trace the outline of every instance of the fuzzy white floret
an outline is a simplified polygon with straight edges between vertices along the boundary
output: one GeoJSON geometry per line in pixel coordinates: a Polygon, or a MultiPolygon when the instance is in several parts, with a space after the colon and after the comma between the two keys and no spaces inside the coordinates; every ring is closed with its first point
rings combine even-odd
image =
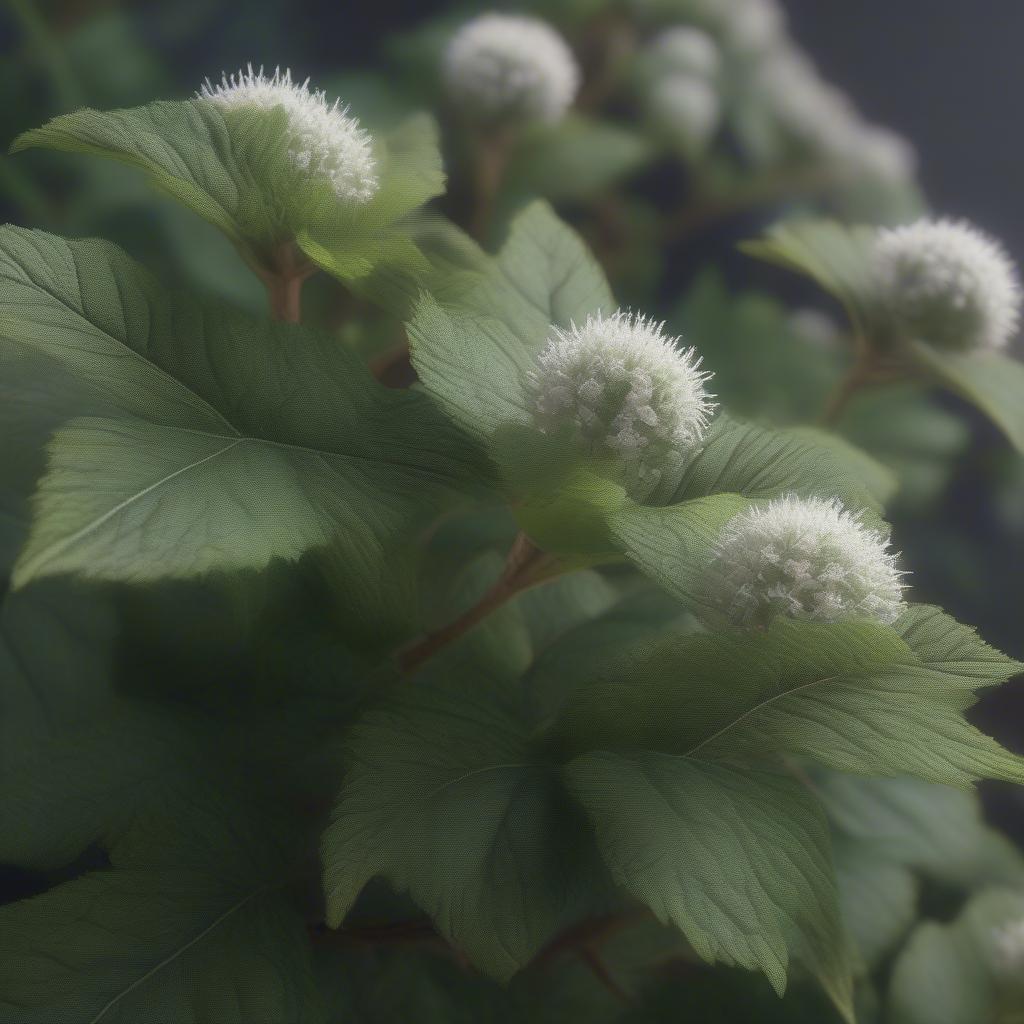
{"type": "Polygon", "coordinates": [[[554,327],[529,379],[535,420],[543,430],[552,431],[567,427],[590,454],[618,459],[625,467],[626,486],[635,497],[642,498],[655,487],[666,469],[691,455],[702,439],[714,406],[705,386],[710,374],[700,370],[700,360],[693,349],[679,349],[678,339],[664,335],[664,325],[620,310],[611,316],[589,316],[584,324],[565,330],[554,327]]]}
{"type": "Polygon", "coordinates": [[[687,74],[670,74],[661,79],[652,87],[648,102],[653,120],[659,129],[671,138],[676,138],[685,145],[693,147],[702,146],[714,132],[719,122],[720,104],[716,90],[704,80],[687,74]]]}
{"type": "Polygon", "coordinates": [[[911,336],[949,349],[1003,348],[1018,329],[1021,304],[1021,288],[1015,266],[998,241],[965,222],[923,219],[907,226],[879,231],[874,247],[874,269],[881,300],[901,330],[911,336]]]}
{"type": "Polygon", "coordinates": [[[479,16],[462,26],[451,39],[444,56],[444,77],[447,90],[453,101],[463,109],[481,119],[512,119],[554,122],[561,118],[574,100],[579,84],[580,75],[574,56],[560,35],[542,21],[528,17],[491,13],[479,16]]]}
{"type": "Polygon", "coordinates": [[[790,495],[744,510],[727,523],[717,541],[707,575],[705,593],[713,605],[737,626],[764,625],[776,615],[826,622],[865,616],[889,624],[903,611],[901,575],[884,537],[863,525],[859,516],[845,509],[837,499],[803,498],[790,495]]]}
{"type": "Polygon", "coordinates": [[[674,26],[663,31],[654,38],[648,47],[648,54],[658,67],[668,71],[710,79],[714,78],[719,70],[720,61],[718,49],[713,39],[706,32],[687,26],[674,26]]]}
{"type": "Polygon", "coordinates": [[[262,67],[256,72],[250,63],[247,70],[224,76],[219,84],[206,80],[198,96],[226,110],[270,110],[282,106],[287,117],[289,154],[294,165],[314,177],[327,178],[339,199],[356,204],[368,201],[380,188],[371,138],[360,126],[358,120],[336,101],[329,104],[324,91],[310,91],[308,79],[300,84],[292,80],[290,69],[277,68],[272,76],[265,75],[262,67]]]}

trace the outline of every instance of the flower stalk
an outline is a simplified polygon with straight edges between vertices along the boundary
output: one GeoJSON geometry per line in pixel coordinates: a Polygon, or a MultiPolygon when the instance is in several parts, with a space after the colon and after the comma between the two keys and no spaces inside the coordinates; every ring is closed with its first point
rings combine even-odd
{"type": "Polygon", "coordinates": [[[494,611],[528,588],[545,581],[557,559],[552,555],[540,550],[521,530],[511,545],[501,576],[476,604],[455,620],[419,641],[400,655],[399,663],[403,673],[412,674],[431,657],[466,634],[494,611]]]}

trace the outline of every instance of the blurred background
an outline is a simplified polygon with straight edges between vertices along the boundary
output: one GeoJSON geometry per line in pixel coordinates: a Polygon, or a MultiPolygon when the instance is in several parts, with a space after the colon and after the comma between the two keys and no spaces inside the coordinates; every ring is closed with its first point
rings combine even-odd
{"type": "MultiPolygon", "coordinates": [[[[233,3],[220,0],[150,0],[144,3],[6,0],[0,10],[0,134],[5,148],[19,133],[80,105],[110,108],[188,96],[206,78],[248,63],[285,66],[351,101],[357,113],[387,107],[387,99],[361,71],[372,70],[387,84],[403,53],[393,37],[417,32],[443,5],[416,0],[354,4],[335,0],[233,3]]],[[[906,136],[918,151],[920,184],[931,210],[968,219],[1001,238],[1018,262],[1024,261],[1024,137],[1017,129],[1024,79],[1019,43],[1024,36],[1024,6],[1016,0],[900,0],[858,0],[842,4],[810,0],[785,0],[791,31],[830,82],[851,96],[865,116],[906,136]]],[[[913,572],[916,599],[939,603],[1009,654],[1024,659],[1020,596],[1024,571],[1024,466],[990,424],[951,397],[933,400],[950,415],[918,430],[943,432],[953,420],[968,426],[950,447],[951,470],[935,479],[927,502],[899,501],[892,511],[896,544],[913,572]]],[[[263,301],[259,286],[213,229],[149,192],[139,175],[111,163],[33,152],[0,160],[0,213],[4,219],[69,235],[105,235],[169,278],[257,309],[263,301]]],[[[734,244],[769,223],[781,212],[771,205],[702,229],[665,253],[668,263],[656,296],[667,310],[680,300],[710,265],[719,266],[730,285],[762,289],[795,304],[820,302],[794,278],[736,255],[734,244]]],[[[1024,681],[1019,680],[982,701],[973,714],[980,725],[1015,750],[1024,752],[1024,681]]],[[[990,786],[985,793],[991,815],[1024,842],[1024,802],[1012,789],[990,786]]],[[[670,171],[638,177],[632,193],[652,203],[677,186],[670,171]]],[[[534,10],[555,17],[561,3],[538,0],[534,10]]],[[[696,316],[692,301],[682,320],[696,316]]],[[[465,4],[464,14],[485,8],[465,4]]],[[[631,299],[629,274],[623,288],[631,299]]]]}

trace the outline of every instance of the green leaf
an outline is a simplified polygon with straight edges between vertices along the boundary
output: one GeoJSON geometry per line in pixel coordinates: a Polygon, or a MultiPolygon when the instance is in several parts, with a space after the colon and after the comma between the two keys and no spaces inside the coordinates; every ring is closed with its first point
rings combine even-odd
{"type": "Polygon", "coordinates": [[[780,223],[772,227],[763,239],[743,243],[739,248],[747,254],[809,277],[843,304],[854,326],[870,335],[870,326],[878,314],[873,300],[874,286],[872,278],[870,248],[875,233],[874,229],[866,227],[849,227],[827,220],[804,220],[780,223]]]}
{"type": "Polygon", "coordinates": [[[866,483],[860,462],[839,449],[830,437],[826,444],[815,434],[803,429],[773,430],[742,422],[720,413],[715,419],[699,451],[675,473],[668,473],[651,499],[652,504],[671,505],[694,498],[726,492],[739,494],[752,500],[767,499],[790,493],[806,496],[836,496],[850,509],[873,511],[879,506],[866,483]]]}
{"type": "Polygon", "coordinates": [[[896,961],[889,990],[886,1020],[896,1024],[980,1024],[988,1021],[1012,1024],[1024,1013],[1024,987],[1012,968],[1000,967],[1001,951],[997,948],[998,929],[1024,919],[1024,893],[1020,890],[993,889],[981,894],[971,901],[958,919],[950,924],[925,922],[913,934],[896,961]]]}
{"type": "Polygon", "coordinates": [[[884,858],[871,845],[845,841],[834,842],[836,875],[838,884],[842,921],[854,941],[867,972],[873,970],[911,927],[917,915],[918,886],[912,873],[906,866],[884,858]]]}
{"type": "Polygon", "coordinates": [[[114,843],[146,801],[167,799],[170,791],[181,784],[194,783],[195,745],[190,734],[169,711],[162,715],[128,705],[110,702],[91,713],[66,722],[45,740],[30,731],[5,749],[5,770],[0,780],[0,815],[7,825],[0,836],[0,862],[46,870],[71,863],[91,842],[114,843]]]}
{"type": "Polygon", "coordinates": [[[415,118],[375,147],[380,170],[381,187],[368,203],[340,204],[328,180],[311,178],[290,159],[287,117],[282,107],[266,112],[246,110],[225,111],[209,101],[194,99],[180,102],[159,102],[132,109],[103,112],[86,108],[55,118],[43,127],[24,133],[14,142],[13,153],[36,146],[107,157],[143,170],[151,184],[220,228],[255,263],[273,264],[273,248],[298,237],[309,255],[343,278],[362,276],[383,259],[415,260],[415,251],[392,227],[396,220],[444,189],[434,126],[427,118],[415,118]]]}
{"type": "Polygon", "coordinates": [[[505,709],[483,680],[454,679],[451,686],[415,682],[362,719],[345,742],[348,772],[322,843],[329,924],[339,926],[366,883],[380,875],[400,890],[405,890],[431,917],[439,931],[482,970],[504,981],[527,963],[576,914],[588,894],[591,865],[585,830],[558,785],[557,772],[530,746],[523,726],[505,709]]]}
{"type": "Polygon", "coordinates": [[[939,352],[926,343],[910,342],[910,352],[928,374],[978,408],[1000,429],[1019,451],[1024,452],[1024,366],[1019,361],[999,352],[973,352],[967,353],[939,352]]]}
{"type": "Polygon", "coordinates": [[[217,569],[265,567],[272,559],[295,559],[307,549],[329,546],[345,569],[341,579],[354,614],[389,619],[404,600],[403,566],[410,553],[409,533],[460,488],[473,489],[487,468],[475,446],[442,417],[423,393],[390,391],[376,384],[362,365],[332,338],[289,325],[266,324],[227,308],[164,296],[146,273],[111,246],[96,241],[72,242],[9,227],[0,238],[0,272],[4,281],[0,325],[7,349],[51,355],[88,396],[79,414],[59,430],[51,443],[48,469],[36,493],[34,526],[16,567],[15,583],[64,572],[135,581],[195,575],[217,569]]]}
{"type": "Polygon", "coordinates": [[[617,882],[654,911],[659,920],[674,923],[703,958],[763,971],[780,995],[785,989],[791,951],[812,967],[848,1020],[852,1020],[850,975],[844,952],[825,821],[812,796],[796,781],[779,774],[649,752],[622,754],[599,752],[575,759],[565,768],[569,786],[593,820],[601,850],[617,882]]]}
{"type": "Polygon", "coordinates": [[[459,296],[445,296],[444,306],[429,294],[420,298],[408,327],[413,363],[426,388],[455,419],[478,437],[491,438],[502,425],[528,422],[529,412],[524,388],[527,376],[553,325],[566,326],[600,310],[609,311],[615,307],[603,273],[576,234],[557,218],[545,203],[533,203],[514,219],[506,243],[493,263],[481,263],[473,285],[464,288],[459,296]]]}
{"type": "Polygon", "coordinates": [[[860,480],[876,503],[884,505],[890,501],[899,488],[899,481],[896,474],[871,455],[836,434],[813,427],[792,427],[792,436],[805,439],[832,452],[839,464],[847,468],[851,477],[860,480]]]}
{"type": "Polygon", "coordinates": [[[509,196],[539,196],[556,201],[592,199],[638,169],[653,155],[650,145],[634,132],[610,123],[574,114],[554,127],[546,126],[535,130],[517,146],[510,161],[503,184],[503,191],[509,196]]]}
{"type": "Polygon", "coordinates": [[[145,836],[152,822],[136,821],[137,836],[111,869],[88,874],[33,898],[0,908],[0,1020],[21,1024],[48,1024],[55,1020],[102,1022],[121,1020],[193,1021],[197,1024],[240,1024],[254,1020],[284,1020],[313,1024],[323,1020],[314,986],[303,920],[282,894],[287,865],[271,847],[256,844],[259,833],[241,826],[235,805],[210,793],[210,781],[194,795],[183,818],[179,813],[169,831],[160,815],[161,831],[145,836]]]}
{"type": "Polygon", "coordinates": [[[975,690],[1010,678],[1021,666],[985,646],[974,633],[932,607],[911,607],[891,628],[867,621],[821,624],[779,619],[765,632],[673,636],[648,652],[629,658],[583,688],[569,702],[555,734],[572,750],[638,748],[715,761],[762,760],[785,754],[807,756],[830,768],[864,774],[911,774],[940,783],[963,786],[985,776],[1024,782],[1024,763],[970,725],[961,715],[975,700],[975,690]]]}
{"type": "Polygon", "coordinates": [[[836,828],[852,845],[873,851],[873,855],[893,864],[910,868],[940,882],[956,886],[973,887],[983,884],[1024,886],[1024,858],[1009,839],[985,823],[979,798],[975,793],[909,778],[875,779],[823,772],[815,781],[816,790],[836,828]]]}

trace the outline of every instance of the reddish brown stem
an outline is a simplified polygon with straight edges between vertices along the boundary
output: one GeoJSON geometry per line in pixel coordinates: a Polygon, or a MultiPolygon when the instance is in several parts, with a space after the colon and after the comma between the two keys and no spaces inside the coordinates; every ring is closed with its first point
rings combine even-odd
{"type": "Polygon", "coordinates": [[[621,987],[611,973],[598,951],[590,946],[583,946],[580,950],[581,957],[597,978],[613,996],[625,1004],[633,1001],[628,993],[621,987]]]}
{"type": "Polygon", "coordinates": [[[866,387],[886,378],[886,374],[870,351],[862,346],[864,353],[840,381],[828,399],[824,410],[820,418],[820,426],[834,427],[840,420],[854,397],[866,387]]]}
{"type": "Polygon", "coordinates": [[[403,672],[411,673],[436,653],[464,635],[494,611],[519,593],[543,579],[543,570],[553,562],[553,558],[537,548],[521,531],[511,547],[501,576],[476,604],[452,622],[427,636],[400,655],[399,662],[403,672]]]}
{"type": "Polygon", "coordinates": [[[512,142],[512,135],[506,128],[481,134],[476,141],[473,172],[474,206],[469,227],[470,233],[481,245],[486,243],[494,213],[497,198],[506,170],[512,142]]]}
{"type": "Polygon", "coordinates": [[[276,247],[266,264],[254,268],[267,290],[271,318],[278,321],[293,323],[301,323],[301,292],[304,281],[315,272],[316,267],[303,256],[293,242],[288,242],[276,247]]]}

